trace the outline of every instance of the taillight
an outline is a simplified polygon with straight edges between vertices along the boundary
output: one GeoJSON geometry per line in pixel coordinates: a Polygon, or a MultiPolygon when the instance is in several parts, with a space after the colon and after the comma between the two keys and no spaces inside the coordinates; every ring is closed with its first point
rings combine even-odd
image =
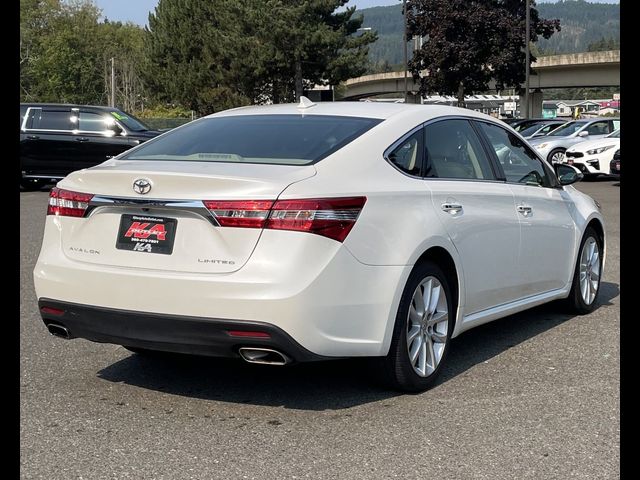
{"type": "Polygon", "coordinates": [[[227,227],[263,228],[274,201],[204,201],[205,206],[213,213],[220,226],[227,227]]]}
{"type": "Polygon", "coordinates": [[[270,201],[204,201],[205,205],[214,215],[221,227],[228,227],[261,228],[307,232],[324,236],[341,242],[345,239],[355,223],[366,201],[366,197],[350,197],[342,198],[306,199],[270,201]]]}
{"type": "Polygon", "coordinates": [[[347,198],[333,198],[317,199],[283,200],[277,201],[272,208],[265,228],[308,232],[324,236],[342,242],[346,238],[356,221],[366,201],[366,197],[351,197],[347,198]]]}
{"type": "Polygon", "coordinates": [[[70,191],[53,187],[50,192],[47,215],[53,215],[77,217],[82,217],[88,207],[89,203],[94,195],[70,191]]]}

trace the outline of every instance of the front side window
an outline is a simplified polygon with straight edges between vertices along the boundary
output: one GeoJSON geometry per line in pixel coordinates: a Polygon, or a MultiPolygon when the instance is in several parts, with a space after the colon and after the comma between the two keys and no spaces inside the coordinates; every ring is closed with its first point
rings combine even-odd
{"type": "Polygon", "coordinates": [[[120,158],[124,160],[152,160],[242,163],[258,163],[282,165],[307,165],[319,161],[352,141],[382,121],[381,119],[307,114],[266,114],[262,115],[236,115],[199,119],[147,142],[120,158]]]}
{"type": "Polygon", "coordinates": [[[30,128],[36,130],[71,130],[75,128],[73,123],[74,117],[70,109],[58,110],[45,110],[38,108],[30,110],[31,122],[30,128]]]}
{"type": "Polygon", "coordinates": [[[508,182],[547,187],[553,186],[550,175],[543,165],[542,161],[514,134],[498,126],[483,122],[478,122],[481,128],[495,152],[499,162],[504,172],[505,177],[508,182]]]}
{"type": "Polygon", "coordinates": [[[78,118],[78,130],[86,132],[92,132],[108,134],[114,134],[113,130],[108,127],[111,127],[115,124],[114,118],[107,115],[103,115],[91,112],[80,111],[78,118]]]}
{"type": "Polygon", "coordinates": [[[480,141],[469,122],[461,119],[439,121],[425,126],[425,142],[426,162],[424,176],[431,177],[457,179],[491,179],[495,178],[488,159],[485,154],[480,141]]]}
{"type": "Polygon", "coordinates": [[[420,129],[406,139],[390,153],[387,155],[387,159],[399,169],[408,174],[416,176],[420,176],[422,172],[423,150],[423,131],[420,129]]]}
{"type": "Polygon", "coordinates": [[[606,121],[598,121],[600,122],[595,122],[589,125],[586,129],[589,135],[605,135],[611,133],[610,128],[610,122],[606,121]]]}

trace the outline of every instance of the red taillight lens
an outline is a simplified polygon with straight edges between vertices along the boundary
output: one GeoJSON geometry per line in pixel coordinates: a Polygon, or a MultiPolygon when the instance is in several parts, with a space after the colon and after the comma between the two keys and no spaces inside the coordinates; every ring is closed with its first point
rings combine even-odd
{"type": "Polygon", "coordinates": [[[287,230],[308,232],[324,236],[342,242],[346,238],[356,221],[366,201],[366,197],[351,197],[347,198],[306,199],[296,200],[279,200],[273,206],[265,227],[271,229],[287,230]]]}
{"type": "Polygon", "coordinates": [[[93,197],[93,195],[65,190],[53,187],[50,192],[47,215],[53,215],[77,217],[82,217],[87,209],[89,203],[93,197]]]}
{"type": "Polygon", "coordinates": [[[204,201],[205,206],[214,214],[221,227],[228,227],[260,228],[308,232],[324,236],[341,242],[345,239],[355,223],[366,201],[366,197],[307,199],[271,201],[204,201]]]}
{"type": "Polygon", "coordinates": [[[269,201],[204,201],[205,207],[212,212],[221,226],[226,227],[263,228],[273,203],[270,199],[269,201]]]}

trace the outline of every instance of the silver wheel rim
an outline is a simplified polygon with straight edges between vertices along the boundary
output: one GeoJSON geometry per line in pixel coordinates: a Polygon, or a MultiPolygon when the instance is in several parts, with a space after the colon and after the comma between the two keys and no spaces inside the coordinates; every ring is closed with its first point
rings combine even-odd
{"type": "Polygon", "coordinates": [[[563,162],[565,155],[563,152],[556,152],[552,157],[552,162],[561,163],[563,162]]]}
{"type": "Polygon", "coordinates": [[[407,346],[410,363],[417,374],[422,377],[426,377],[432,374],[438,366],[443,356],[448,336],[449,320],[447,300],[445,291],[438,279],[430,275],[421,281],[414,292],[409,308],[406,332],[407,346]]]}
{"type": "Polygon", "coordinates": [[[596,240],[592,237],[588,237],[583,246],[580,259],[580,278],[579,276],[581,296],[586,305],[591,305],[595,299],[599,288],[600,272],[601,267],[600,263],[599,248],[596,240]]]}

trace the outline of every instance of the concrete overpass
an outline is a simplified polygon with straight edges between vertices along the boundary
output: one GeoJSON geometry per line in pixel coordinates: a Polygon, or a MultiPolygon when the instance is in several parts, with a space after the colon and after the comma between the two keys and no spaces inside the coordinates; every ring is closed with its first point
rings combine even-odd
{"type": "MultiPolygon", "coordinates": [[[[542,90],[552,88],[562,88],[611,87],[620,85],[620,50],[612,51],[590,52],[539,57],[536,62],[531,65],[533,73],[530,77],[530,87],[533,92],[530,96],[532,103],[530,111],[534,114],[541,112],[542,90]]],[[[344,95],[344,100],[355,100],[384,94],[404,92],[404,71],[368,75],[347,80],[344,84],[346,88],[344,95]]],[[[419,87],[408,72],[408,91],[412,93],[415,101],[415,95],[419,87]]],[[[423,70],[422,75],[428,73],[423,70]]],[[[490,90],[495,86],[490,85],[490,90]]]]}

